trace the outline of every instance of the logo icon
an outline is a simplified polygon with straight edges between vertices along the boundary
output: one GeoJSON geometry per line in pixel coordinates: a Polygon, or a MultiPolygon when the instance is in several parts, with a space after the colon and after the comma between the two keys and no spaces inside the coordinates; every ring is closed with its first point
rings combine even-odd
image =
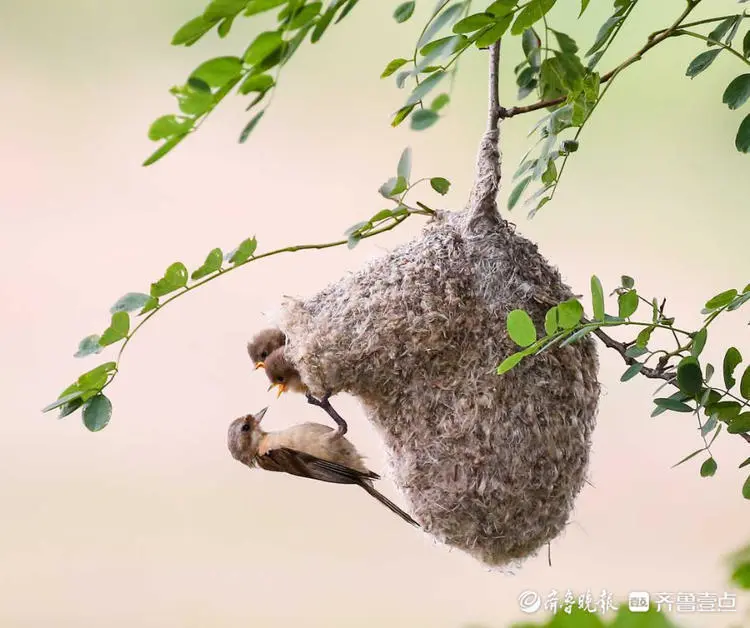
{"type": "Polygon", "coordinates": [[[638,591],[629,592],[628,599],[628,607],[631,612],[636,613],[648,612],[650,605],[650,595],[648,592],[638,591]]]}
{"type": "Polygon", "coordinates": [[[537,612],[541,607],[541,597],[536,591],[526,590],[519,595],[518,600],[521,611],[530,614],[537,612]]]}

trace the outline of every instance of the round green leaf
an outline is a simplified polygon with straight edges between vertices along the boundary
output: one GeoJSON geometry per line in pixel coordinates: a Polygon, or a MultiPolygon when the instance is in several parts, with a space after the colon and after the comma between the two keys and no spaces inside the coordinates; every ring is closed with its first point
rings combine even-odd
{"type": "Polygon", "coordinates": [[[123,311],[117,311],[112,316],[110,325],[102,334],[99,343],[102,346],[107,346],[125,338],[128,335],[130,324],[129,316],[127,312],[123,311]]]}
{"type": "Polygon", "coordinates": [[[248,75],[244,81],[240,84],[239,91],[242,94],[247,94],[253,92],[264,92],[273,87],[275,83],[274,78],[267,74],[259,74],[257,75],[248,75]]]}
{"type": "Polygon", "coordinates": [[[99,341],[99,335],[91,335],[82,339],[78,345],[78,349],[74,356],[78,358],[100,353],[103,348],[99,341]]]}
{"type": "Polygon", "coordinates": [[[110,420],[112,412],[112,406],[110,400],[104,395],[100,393],[88,400],[83,409],[83,421],[86,428],[93,432],[97,432],[106,427],[110,420]]]}
{"type": "Polygon", "coordinates": [[[744,153],[750,153],[750,114],[744,118],[738,130],[735,140],[735,145],[738,151],[744,153]]]}
{"type": "Polygon", "coordinates": [[[403,23],[411,17],[414,11],[415,7],[415,1],[411,0],[403,3],[397,7],[393,15],[394,19],[399,23],[403,23]]]}
{"type": "Polygon", "coordinates": [[[731,419],[727,431],[732,434],[746,433],[750,432],[750,412],[745,412],[731,419]]]}
{"type": "Polygon", "coordinates": [[[705,460],[700,469],[700,475],[703,477],[712,477],[716,472],[717,468],[717,464],[713,457],[705,460]]]}
{"type": "Polygon", "coordinates": [[[257,248],[257,241],[254,236],[247,239],[242,242],[230,258],[230,263],[235,264],[243,263],[251,257],[257,248]]]}
{"type": "Polygon", "coordinates": [[[299,29],[309,24],[319,13],[322,6],[322,2],[312,2],[299,8],[292,19],[286,27],[286,29],[290,31],[299,29]]]}
{"type": "Polygon", "coordinates": [[[738,293],[736,289],[730,289],[715,296],[706,302],[705,309],[710,310],[717,309],[731,303],[738,293]]]}
{"type": "Polygon", "coordinates": [[[517,309],[509,312],[506,322],[507,329],[510,337],[516,344],[522,347],[527,347],[537,341],[537,333],[533,322],[528,313],[521,309],[517,309]]]}
{"type": "MultiPolygon", "coordinates": [[[[411,119],[411,128],[414,130],[425,130],[434,124],[439,118],[438,114],[429,109],[419,109],[412,114],[411,119]]],[[[413,105],[409,105],[409,107],[413,107],[413,105]]],[[[402,108],[402,111],[407,108],[402,108]]]]}
{"type": "Polygon", "coordinates": [[[580,321],[583,314],[583,306],[575,299],[571,299],[558,305],[558,319],[560,327],[564,329],[570,329],[576,326],[580,321]]]}
{"type": "Polygon", "coordinates": [[[188,132],[192,127],[192,121],[188,119],[179,117],[175,115],[165,115],[154,121],[149,129],[148,134],[149,140],[156,141],[188,132]]]}
{"type": "Polygon", "coordinates": [[[242,62],[238,57],[225,56],[211,59],[203,63],[193,71],[190,78],[195,78],[203,81],[211,87],[222,87],[239,76],[242,71],[242,62]]]}
{"type": "Polygon", "coordinates": [[[447,179],[440,177],[434,177],[430,179],[431,187],[437,192],[442,195],[446,195],[450,187],[450,183],[447,179]]]}
{"type": "Polygon", "coordinates": [[[509,371],[519,363],[525,356],[525,352],[518,352],[511,355],[502,362],[497,368],[497,374],[501,375],[509,371]]]}
{"type": "Polygon", "coordinates": [[[746,73],[738,76],[729,83],[723,95],[722,102],[726,104],[732,110],[736,109],[743,105],[750,97],[750,73],[746,73]]]}
{"type": "Polygon", "coordinates": [[[631,289],[623,293],[618,296],[618,315],[622,318],[628,318],[634,314],[638,307],[638,296],[636,291],[631,289]]]}
{"type": "Polygon", "coordinates": [[[696,395],[702,390],[703,380],[702,372],[699,364],[696,358],[692,357],[687,357],[682,359],[677,368],[677,384],[680,390],[686,394],[692,396],[696,395]]]}
{"type": "Polygon", "coordinates": [[[487,13],[479,13],[470,15],[456,23],[453,28],[453,32],[459,34],[470,33],[478,30],[483,27],[495,22],[494,16],[487,13]]]}
{"type": "Polygon", "coordinates": [[[546,312],[544,325],[545,331],[547,335],[551,335],[555,333],[558,329],[558,319],[557,306],[551,308],[546,312]]]}

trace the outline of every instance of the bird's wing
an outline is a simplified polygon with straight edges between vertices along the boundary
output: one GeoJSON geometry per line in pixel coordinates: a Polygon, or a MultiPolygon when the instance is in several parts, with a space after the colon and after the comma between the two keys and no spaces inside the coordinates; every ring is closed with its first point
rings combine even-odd
{"type": "Polygon", "coordinates": [[[353,484],[360,484],[364,481],[379,479],[379,475],[371,471],[365,473],[335,462],[325,460],[304,452],[284,447],[270,449],[264,456],[258,456],[258,465],[269,471],[280,471],[294,475],[332,483],[353,484]]]}

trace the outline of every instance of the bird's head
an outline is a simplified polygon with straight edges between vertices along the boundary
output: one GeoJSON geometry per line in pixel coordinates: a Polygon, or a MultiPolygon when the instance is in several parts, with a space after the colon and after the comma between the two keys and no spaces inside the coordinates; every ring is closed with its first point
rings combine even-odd
{"type": "Polygon", "coordinates": [[[278,388],[278,396],[289,390],[295,392],[304,393],[307,389],[303,383],[300,375],[297,369],[286,356],[284,346],[272,352],[265,361],[265,371],[271,383],[269,390],[273,388],[278,388]]]}
{"type": "Polygon", "coordinates": [[[264,433],[260,425],[262,419],[268,408],[264,408],[257,413],[248,415],[235,419],[230,425],[228,431],[228,447],[233,457],[241,462],[250,466],[254,466],[255,462],[255,456],[257,453],[264,433]]]}
{"type": "Polygon", "coordinates": [[[265,367],[264,362],[272,352],[284,346],[286,341],[286,336],[282,331],[276,328],[267,328],[256,334],[247,346],[248,353],[256,368],[265,367]]]}

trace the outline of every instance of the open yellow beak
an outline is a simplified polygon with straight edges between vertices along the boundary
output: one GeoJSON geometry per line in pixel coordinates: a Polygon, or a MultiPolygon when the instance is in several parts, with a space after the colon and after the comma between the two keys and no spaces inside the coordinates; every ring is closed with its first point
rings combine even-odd
{"type": "Polygon", "coordinates": [[[257,362],[255,365],[255,370],[257,370],[260,368],[265,368],[265,366],[264,362],[257,362]]]}
{"type": "Polygon", "coordinates": [[[269,386],[268,391],[270,391],[274,388],[278,388],[277,398],[279,398],[283,393],[287,391],[287,385],[285,384],[274,383],[269,386]]]}

